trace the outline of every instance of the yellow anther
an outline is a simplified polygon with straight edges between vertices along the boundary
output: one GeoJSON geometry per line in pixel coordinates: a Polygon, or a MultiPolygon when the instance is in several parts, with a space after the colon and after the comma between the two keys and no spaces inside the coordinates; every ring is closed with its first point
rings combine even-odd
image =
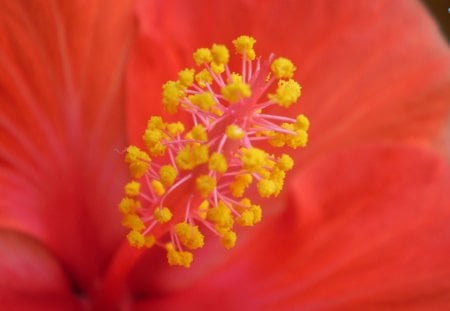
{"type": "Polygon", "coordinates": [[[285,108],[289,107],[297,101],[301,94],[301,88],[299,84],[295,81],[291,79],[287,80],[278,80],[278,87],[275,94],[269,94],[269,99],[277,103],[281,106],[285,108]]]}
{"type": "Polygon", "coordinates": [[[208,166],[210,170],[214,171],[221,174],[226,172],[228,168],[227,162],[225,157],[223,154],[214,152],[210,157],[208,166]]]}
{"type": "Polygon", "coordinates": [[[262,217],[262,210],[260,206],[258,205],[251,205],[250,210],[253,214],[254,219],[253,217],[254,224],[255,224],[261,221],[262,217]]]}
{"type": "Polygon", "coordinates": [[[262,198],[267,198],[275,194],[277,190],[277,186],[275,182],[273,180],[269,179],[262,179],[258,181],[257,186],[258,192],[262,198]]]}
{"type": "Polygon", "coordinates": [[[193,144],[192,147],[192,153],[195,160],[195,166],[202,164],[207,163],[209,158],[209,152],[208,147],[207,145],[193,144]]]}
{"type": "Polygon", "coordinates": [[[301,114],[302,115],[297,116],[296,120],[295,125],[297,128],[302,130],[307,131],[309,128],[310,123],[308,119],[305,115],[301,114]]]}
{"type": "Polygon", "coordinates": [[[229,53],[228,49],[225,45],[213,44],[211,50],[212,57],[215,64],[227,64],[229,60],[229,53]]]}
{"type": "Polygon", "coordinates": [[[163,105],[167,112],[172,114],[173,113],[177,112],[177,108],[179,104],[179,100],[184,97],[184,93],[183,88],[179,83],[179,82],[172,81],[168,81],[163,85],[162,90],[163,88],[162,101],[163,105]]]}
{"type": "Polygon", "coordinates": [[[152,235],[147,235],[149,236],[145,236],[145,241],[144,246],[148,248],[151,248],[156,242],[156,238],[152,235]]]}
{"type": "Polygon", "coordinates": [[[232,124],[226,127],[226,136],[231,139],[234,140],[242,139],[245,135],[245,133],[239,126],[235,124],[232,124]]]}
{"type": "Polygon", "coordinates": [[[193,54],[193,58],[195,62],[198,66],[209,63],[212,61],[212,56],[211,51],[207,48],[198,48],[193,54]]]}
{"type": "Polygon", "coordinates": [[[148,122],[147,125],[147,129],[153,130],[151,129],[157,129],[161,130],[165,129],[166,125],[163,120],[162,117],[158,116],[152,116],[148,122]]]}
{"type": "Polygon", "coordinates": [[[152,129],[148,129],[144,132],[143,139],[148,149],[149,153],[153,156],[160,156],[164,154],[166,150],[166,146],[161,143],[161,141],[167,136],[159,129],[154,128],[152,129]]]}
{"type": "Polygon", "coordinates": [[[211,84],[213,80],[208,70],[206,69],[204,69],[195,75],[195,79],[199,86],[203,88],[206,87],[207,84],[211,84]]]}
{"type": "Polygon", "coordinates": [[[275,191],[273,195],[276,197],[277,196],[278,196],[283,188],[284,184],[284,181],[286,174],[285,172],[278,168],[275,168],[271,173],[270,178],[275,184],[275,191]]]}
{"type": "Polygon", "coordinates": [[[308,141],[308,133],[305,131],[300,129],[296,131],[296,135],[287,135],[287,137],[286,142],[288,146],[295,149],[298,147],[305,147],[308,141]]]}
{"type": "Polygon", "coordinates": [[[221,201],[219,201],[219,203],[216,207],[212,208],[209,209],[207,213],[207,220],[211,221],[212,222],[219,228],[230,228],[232,227],[234,222],[232,217],[231,210],[221,201]]]}
{"type": "Polygon", "coordinates": [[[245,207],[250,208],[252,204],[249,198],[244,198],[242,199],[241,199],[239,203],[245,207]]]}
{"type": "Polygon", "coordinates": [[[127,239],[129,243],[132,247],[142,248],[146,243],[146,240],[143,234],[137,231],[133,230],[131,230],[127,235],[127,239]]]}
{"type": "Polygon", "coordinates": [[[211,70],[216,74],[220,74],[224,72],[225,70],[225,65],[223,64],[217,64],[213,62],[211,64],[211,70]]]}
{"type": "Polygon", "coordinates": [[[237,39],[233,40],[233,43],[235,47],[236,51],[236,53],[241,54],[246,56],[246,58],[250,60],[254,60],[256,55],[253,46],[256,42],[256,40],[252,37],[244,35],[237,37],[237,39]]]}
{"type": "Polygon", "coordinates": [[[132,214],[136,212],[136,210],[140,208],[141,206],[139,201],[129,198],[123,198],[119,204],[119,211],[123,214],[132,214]]]}
{"type": "Polygon", "coordinates": [[[292,169],[294,164],[294,162],[292,158],[288,155],[286,154],[282,154],[278,161],[277,166],[277,167],[283,171],[288,171],[292,169]]]}
{"type": "Polygon", "coordinates": [[[231,231],[227,231],[223,233],[221,237],[221,242],[223,246],[227,249],[230,249],[234,247],[236,243],[237,237],[235,232],[231,231]]]}
{"type": "Polygon", "coordinates": [[[198,212],[199,217],[203,219],[206,219],[207,214],[209,207],[209,202],[207,200],[203,200],[205,201],[202,201],[197,210],[198,212]]]}
{"type": "Polygon", "coordinates": [[[145,225],[139,216],[135,214],[125,214],[122,220],[122,224],[123,226],[132,230],[140,232],[144,229],[145,229],[145,225]]]}
{"type": "Polygon", "coordinates": [[[293,76],[296,69],[296,68],[292,62],[288,59],[283,57],[279,57],[272,62],[271,67],[272,72],[276,78],[281,79],[289,79],[293,76]]]}
{"type": "Polygon", "coordinates": [[[196,178],[196,189],[200,192],[201,196],[205,198],[214,190],[216,186],[216,179],[208,175],[200,175],[200,176],[196,178]]]}
{"type": "Polygon", "coordinates": [[[280,133],[277,133],[273,131],[265,131],[264,134],[265,136],[269,137],[269,139],[268,141],[271,146],[276,147],[283,147],[285,144],[285,135],[280,133]]]}
{"type": "Polygon", "coordinates": [[[253,172],[258,170],[263,167],[263,166],[266,162],[267,158],[267,153],[263,150],[257,148],[251,147],[253,148],[241,148],[241,154],[242,152],[241,160],[244,168],[249,171],[253,172]]]}
{"type": "Polygon", "coordinates": [[[126,195],[132,197],[137,196],[140,192],[140,183],[135,181],[131,181],[125,185],[124,190],[126,195]]]}
{"type": "Polygon", "coordinates": [[[185,251],[176,251],[173,244],[168,242],[165,246],[167,253],[167,257],[169,265],[174,266],[181,266],[187,268],[189,268],[192,262],[193,258],[193,254],[189,252],[185,251]]]}
{"type": "Polygon", "coordinates": [[[153,190],[157,196],[162,196],[165,192],[165,188],[163,184],[160,181],[156,180],[152,180],[151,182],[151,186],[153,190]]]}
{"type": "Polygon", "coordinates": [[[183,124],[184,123],[178,122],[173,122],[175,123],[171,123],[167,124],[167,131],[170,135],[174,137],[175,136],[184,132],[185,128],[183,124]]]}
{"type": "Polygon", "coordinates": [[[178,174],[176,168],[171,165],[165,165],[160,168],[159,173],[161,183],[165,186],[171,186],[174,182],[178,174]]]}
{"type": "Polygon", "coordinates": [[[192,170],[195,166],[195,159],[192,153],[190,146],[188,145],[179,151],[175,159],[177,166],[182,170],[192,170]]]}
{"type": "Polygon", "coordinates": [[[242,99],[247,98],[251,96],[251,89],[249,84],[245,83],[242,81],[242,77],[236,74],[233,74],[232,77],[231,81],[222,88],[221,91],[222,96],[231,103],[235,103],[242,99]]]}
{"type": "Polygon", "coordinates": [[[223,111],[219,108],[216,106],[215,106],[211,108],[211,112],[214,114],[218,116],[222,116],[223,115],[223,111]]]}
{"type": "Polygon", "coordinates": [[[204,243],[204,238],[203,234],[199,231],[198,226],[194,226],[184,222],[182,223],[178,223],[175,227],[175,231],[180,241],[183,245],[189,249],[195,249],[203,247],[204,243]]]}
{"type": "Polygon", "coordinates": [[[188,87],[192,86],[194,80],[194,76],[195,72],[194,69],[185,69],[181,71],[180,71],[178,75],[180,84],[184,87],[188,87]]]}
{"type": "Polygon", "coordinates": [[[234,180],[230,185],[229,188],[231,193],[234,197],[238,198],[242,197],[245,191],[252,182],[253,178],[252,178],[251,174],[244,174],[240,175],[237,175],[234,180]]]}
{"type": "Polygon", "coordinates": [[[143,139],[144,141],[149,148],[160,142],[163,138],[164,137],[164,133],[161,130],[157,129],[148,129],[144,132],[143,139]]]}
{"type": "Polygon", "coordinates": [[[175,159],[176,163],[181,170],[191,170],[197,166],[197,165],[202,164],[208,162],[209,157],[208,156],[208,148],[206,145],[194,144],[190,144],[192,145],[187,145],[182,149],[178,153],[175,159]]]}
{"type": "Polygon", "coordinates": [[[204,126],[200,124],[197,125],[191,128],[191,130],[186,136],[186,138],[190,138],[199,141],[205,141],[208,139],[206,130],[204,126]]]}
{"type": "Polygon", "coordinates": [[[188,97],[191,103],[199,108],[204,111],[209,111],[212,107],[216,105],[216,103],[213,96],[210,92],[206,92],[197,94],[188,97]]]}
{"type": "Polygon", "coordinates": [[[254,214],[249,210],[245,210],[247,211],[242,212],[240,216],[236,219],[237,223],[241,225],[242,226],[253,226],[254,224],[254,214]]]}
{"type": "Polygon", "coordinates": [[[149,167],[150,159],[149,155],[141,150],[135,146],[129,146],[127,149],[127,153],[125,157],[125,162],[129,164],[129,168],[131,175],[135,178],[139,178],[143,176],[149,167]]]}
{"type": "Polygon", "coordinates": [[[155,220],[162,224],[163,223],[165,223],[171,220],[172,218],[172,212],[166,207],[158,208],[160,207],[158,207],[154,210],[153,215],[155,219],[155,220]]]}

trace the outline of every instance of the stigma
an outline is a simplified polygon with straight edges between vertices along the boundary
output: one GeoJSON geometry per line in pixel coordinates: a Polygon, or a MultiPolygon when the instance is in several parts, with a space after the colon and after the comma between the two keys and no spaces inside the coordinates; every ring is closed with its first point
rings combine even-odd
{"type": "Polygon", "coordinates": [[[232,42],[239,59],[236,63],[239,70],[233,72],[230,65],[230,51],[225,45],[214,44],[209,48],[199,48],[192,55],[197,68],[187,68],[180,71],[177,80],[168,81],[162,87],[162,103],[168,114],[178,114],[180,120],[186,121],[167,122],[160,116],[152,116],[142,137],[144,147],[130,146],[125,150],[125,158],[132,180],[124,186],[124,197],[119,204],[119,209],[123,216],[122,225],[129,230],[127,238],[130,245],[139,248],[158,246],[165,249],[169,265],[189,267],[193,260],[193,251],[205,245],[205,234],[209,232],[216,237],[227,250],[234,247],[237,242],[236,226],[250,227],[260,222],[263,214],[263,207],[253,200],[258,198],[273,198],[279,196],[283,188],[286,173],[294,167],[294,161],[287,153],[273,154],[266,151],[267,147],[282,147],[299,148],[307,145],[309,121],[305,115],[299,115],[295,118],[264,113],[271,106],[292,107],[301,95],[301,87],[293,78],[296,68],[288,58],[271,56],[264,60],[257,56],[254,47],[256,40],[249,36],[240,36],[232,42]]]}

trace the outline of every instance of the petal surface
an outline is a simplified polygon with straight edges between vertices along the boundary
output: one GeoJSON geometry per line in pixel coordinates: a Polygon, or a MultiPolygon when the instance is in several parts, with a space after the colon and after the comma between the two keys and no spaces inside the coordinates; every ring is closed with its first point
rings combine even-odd
{"type": "Polygon", "coordinates": [[[122,236],[119,217],[116,208],[125,174],[119,152],[124,148],[123,73],[129,46],[133,36],[133,22],[130,1],[122,1],[112,4],[108,1],[60,1],[50,0],[20,1],[3,1],[0,5],[0,90],[0,227],[8,228],[29,234],[47,246],[61,261],[65,269],[70,272],[79,286],[87,290],[95,276],[100,273],[112,250],[122,236]]]}
{"type": "MultiPolygon", "coordinates": [[[[450,230],[448,224],[450,213],[450,170],[447,164],[428,151],[420,149],[387,145],[361,148],[332,155],[311,165],[291,185],[288,207],[276,216],[266,220],[256,232],[231,253],[229,260],[189,288],[157,293],[148,293],[148,297],[137,303],[137,310],[144,310],[151,306],[154,311],[182,307],[185,311],[208,307],[222,310],[248,309],[269,310],[335,310],[394,309],[422,310],[427,309],[447,309],[450,305],[450,271],[447,251],[450,246],[450,230]]],[[[183,278],[183,273],[179,271],[178,278],[183,278]]]]}
{"type": "Polygon", "coordinates": [[[72,288],[58,262],[46,249],[36,241],[23,235],[4,230],[0,230],[0,250],[2,255],[0,257],[0,290],[1,294],[0,301],[0,308],[3,310],[20,311],[33,310],[66,310],[70,311],[74,310],[82,310],[82,305],[75,296],[72,288]]]}

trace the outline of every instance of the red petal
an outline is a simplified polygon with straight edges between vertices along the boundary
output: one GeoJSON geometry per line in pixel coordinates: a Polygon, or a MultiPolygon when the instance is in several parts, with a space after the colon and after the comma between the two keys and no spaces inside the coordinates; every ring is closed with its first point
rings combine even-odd
{"type": "Polygon", "coordinates": [[[416,141],[434,136],[440,129],[450,110],[450,50],[420,2],[402,1],[373,1],[369,3],[354,1],[284,1],[282,6],[278,1],[164,1],[158,2],[138,1],[137,12],[140,24],[139,37],[129,72],[128,87],[129,91],[129,130],[132,140],[139,141],[149,115],[160,113],[160,101],[161,85],[168,79],[176,79],[176,72],[186,66],[192,66],[191,54],[196,48],[209,45],[213,42],[230,43],[231,39],[243,33],[254,35],[258,41],[256,49],[264,56],[272,52],[292,58],[299,68],[297,76],[303,87],[303,95],[297,107],[286,113],[296,115],[295,109],[309,115],[312,123],[310,145],[303,157],[341,147],[369,141],[390,140],[412,140],[416,141]]]}
{"type": "MultiPolygon", "coordinates": [[[[137,304],[143,309],[152,305],[152,310],[161,310],[181,307],[185,310],[210,307],[221,310],[248,309],[292,310],[311,309],[329,309],[358,310],[374,307],[382,309],[446,309],[450,307],[450,268],[448,264],[448,250],[450,246],[450,228],[447,223],[450,216],[450,168],[445,163],[428,152],[408,147],[385,146],[360,149],[334,155],[306,169],[291,187],[291,199],[287,210],[277,217],[268,219],[253,237],[234,251],[228,263],[198,282],[195,286],[176,292],[154,292],[152,297],[137,304]]],[[[177,278],[183,278],[183,274],[179,273],[177,278]]]]}
{"type": "Polygon", "coordinates": [[[22,310],[41,310],[45,311],[54,310],[81,310],[81,304],[76,298],[64,272],[50,253],[37,242],[22,235],[2,230],[0,233],[0,262],[0,290],[1,294],[0,301],[0,309],[5,310],[17,311],[22,310]]]}
{"type": "Polygon", "coordinates": [[[2,1],[0,12],[0,111],[0,225],[31,234],[44,243],[67,264],[76,279],[81,282],[98,274],[112,249],[122,235],[116,208],[125,176],[121,157],[116,150],[124,149],[123,95],[122,80],[125,60],[132,35],[133,20],[129,1],[122,1],[112,4],[108,1],[59,1],[53,0],[25,1],[2,1]]]}

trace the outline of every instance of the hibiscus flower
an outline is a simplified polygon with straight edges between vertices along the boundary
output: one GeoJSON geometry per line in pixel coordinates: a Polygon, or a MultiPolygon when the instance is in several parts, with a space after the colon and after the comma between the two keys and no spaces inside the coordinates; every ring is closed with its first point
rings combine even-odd
{"type": "Polygon", "coordinates": [[[1,112],[0,117],[0,248],[0,307],[9,310],[32,310],[129,309],[133,310],[202,309],[352,309],[377,308],[446,309],[450,305],[448,256],[445,251],[450,245],[450,233],[446,221],[450,213],[450,175],[445,147],[450,97],[450,51],[422,6],[416,2],[292,1],[226,1],[148,1],[108,3],[104,1],[3,1],[0,15],[1,112]],[[183,68],[192,66],[191,55],[197,48],[217,42],[229,42],[242,33],[256,37],[258,55],[274,53],[291,58],[299,68],[295,77],[303,87],[303,95],[290,114],[306,113],[311,121],[309,148],[291,154],[297,164],[282,196],[266,203],[264,221],[240,235],[235,249],[226,252],[212,242],[202,249],[189,269],[167,266],[164,249],[154,248],[144,252],[121,246],[125,236],[116,207],[128,178],[123,158],[117,154],[129,144],[139,144],[149,116],[161,114],[161,85],[183,68]]]}

